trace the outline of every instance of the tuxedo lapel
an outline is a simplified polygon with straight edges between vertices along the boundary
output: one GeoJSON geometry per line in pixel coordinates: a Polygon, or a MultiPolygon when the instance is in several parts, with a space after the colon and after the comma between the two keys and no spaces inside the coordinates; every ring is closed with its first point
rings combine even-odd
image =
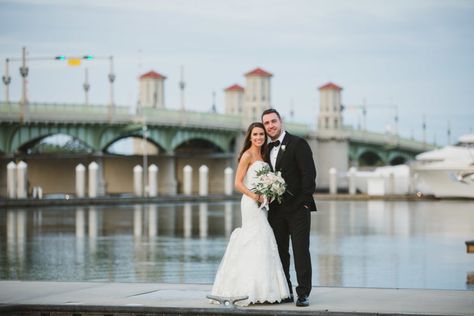
{"type": "Polygon", "coordinates": [[[270,167],[271,171],[274,171],[271,163],[270,154],[271,150],[268,145],[266,149],[266,151],[265,160],[268,164],[270,167]]]}
{"type": "Polygon", "coordinates": [[[280,167],[281,161],[285,153],[291,138],[290,134],[287,131],[286,134],[283,140],[277,155],[277,157],[275,165],[275,171],[281,170],[280,169],[280,167]]]}

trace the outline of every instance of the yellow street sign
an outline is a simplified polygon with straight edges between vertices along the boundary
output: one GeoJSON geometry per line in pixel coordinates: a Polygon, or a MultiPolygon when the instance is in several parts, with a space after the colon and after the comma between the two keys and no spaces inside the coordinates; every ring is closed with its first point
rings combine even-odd
{"type": "Polygon", "coordinates": [[[68,65],[71,66],[80,66],[81,62],[81,59],[79,58],[69,58],[68,61],[68,65]]]}

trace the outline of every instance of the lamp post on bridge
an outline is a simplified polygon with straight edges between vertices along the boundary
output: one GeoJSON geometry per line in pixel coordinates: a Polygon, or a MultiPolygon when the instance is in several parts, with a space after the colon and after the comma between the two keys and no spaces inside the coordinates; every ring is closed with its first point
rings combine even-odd
{"type": "Polygon", "coordinates": [[[111,56],[109,57],[110,63],[110,72],[108,76],[108,77],[110,84],[110,96],[109,115],[109,121],[111,121],[114,113],[114,93],[113,84],[116,78],[116,75],[114,74],[113,63],[113,56],[111,56]]]}
{"type": "Polygon", "coordinates": [[[27,108],[26,106],[28,101],[27,100],[27,78],[29,70],[27,66],[26,65],[26,47],[22,47],[22,65],[20,68],[20,73],[22,77],[22,92],[20,116],[20,122],[23,123],[26,114],[27,108]]]}
{"type": "Polygon", "coordinates": [[[11,78],[9,75],[9,60],[7,57],[5,60],[5,74],[6,75],[2,76],[2,80],[5,86],[4,90],[5,100],[6,103],[9,104],[9,85],[11,82],[11,78]]]}
{"type": "Polygon", "coordinates": [[[88,81],[88,70],[89,69],[85,68],[85,80],[83,86],[83,87],[85,94],[85,104],[86,106],[89,105],[89,101],[88,94],[90,87],[90,85],[88,81]]]}
{"type": "Polygon", "coordinates": [[[144,119],[144,124],[142,128],[142,132],[143,136],[142,140],[143,160],[143,196],[147,197],[147,188],[148,182],[147,180],[148,176],[148,172],[147,163],[148,165],[147,158],[147,148],[146,144],[147,138],[147,126],[145,121],[144,119]]]}
{"type": "Polygon", "coordinates": [[[427,128],[425,116],[423,113],[422,118],[422,137],[423,147],[426,147],[426,126],[427,128]]]}

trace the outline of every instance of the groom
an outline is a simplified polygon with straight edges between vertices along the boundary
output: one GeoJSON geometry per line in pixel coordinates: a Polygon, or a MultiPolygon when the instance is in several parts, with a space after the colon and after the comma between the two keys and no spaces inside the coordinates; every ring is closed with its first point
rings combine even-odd
{"type": "Polygon", "coordinates": [[[310,211],[316,211],[316,206],[313,197],[316,185],[316,171],[310,147],[304,139],[290,134],[283,129],[280,114],[274,108],[263,111],[261,118],[267,133],[272,142],[268,146],[269,151],[265,158],[274,171],[280,171],[287,185],[286,191],[283,196],[283,200],[281,204],[276,201],[270,204],[270,210],[268,214],[268,220],[274,232],[282,264],[288,283],[291,295],[283,302],[294,302],[289,270],[290,265],[289,242],[291,238],[297,281],[296,291],[298,296],[296,306],[304,307],[309,306],[309,296],[312,286],[312,271],[309,247],[311,216],[310,211]]]}

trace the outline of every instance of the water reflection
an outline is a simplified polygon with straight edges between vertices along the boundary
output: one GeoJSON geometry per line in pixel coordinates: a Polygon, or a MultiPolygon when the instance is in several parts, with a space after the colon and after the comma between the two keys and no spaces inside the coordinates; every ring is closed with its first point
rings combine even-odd
{"type": "Polygon", "coordinates": [[[7,227],[7,239],[6,237],[7,247],[6,254],[7,260],[11,261],[14,265],[18,265],[21,271],[23,267],[26,251],[27,227],[27,219],[25,210],[20,210],[16,211],[8,211],[6,215],[7,227]]]}
{"type": "Polygon", "coordinates": [[[224,226],[225,232],[225,236],[230,236],[232,230],[234,226],[233,225],[233,203],[229,201],[226,201],[224,205],[224,218],[225,222],[224,226]]]}
{"type": "Polygon", "coordinates": [[[183,225],[184,227],[184,237],[188,238],[191,237],[192,231],[192,212],[191,207],[192,207],[190,202],[186,202],[184,205],[183,215],[184,221],[183,225]]]}
{"type": "Polygon", "coordinates": [[[157,205],[152,204],[147,206],[148,210],[148,235],[149,237],[153,237],[157,236],[158,232],[158,212],[157,205]]]}
{"type": "Polygon", "coordinates": [[[466,285],[468,289],[474,289],[474,272],[468,272],[467,274],[466,281],[466,285]]]}
{"type": "MultiPolygon", "coordinates": [[[[66,207],[6,210],[0,212],[0,279],[51,280],[76,281],[90,280],[94,281],[211,283],[232,231],[241,224],[240,202],[226,202],[218,203],[192,203],[157,205],[66,207]]],[[[392,287],[462,289],[473,289],[473,277],[474,255],[465,253],[465,240],[472,240],[474,232],[474,214],[470,203],[454,201],[417,202],[395,201],[322,201],[317,204],[320,211],[312,215],[311,251],[313,266],[313,284],[327,286],[392,287]]]]}

